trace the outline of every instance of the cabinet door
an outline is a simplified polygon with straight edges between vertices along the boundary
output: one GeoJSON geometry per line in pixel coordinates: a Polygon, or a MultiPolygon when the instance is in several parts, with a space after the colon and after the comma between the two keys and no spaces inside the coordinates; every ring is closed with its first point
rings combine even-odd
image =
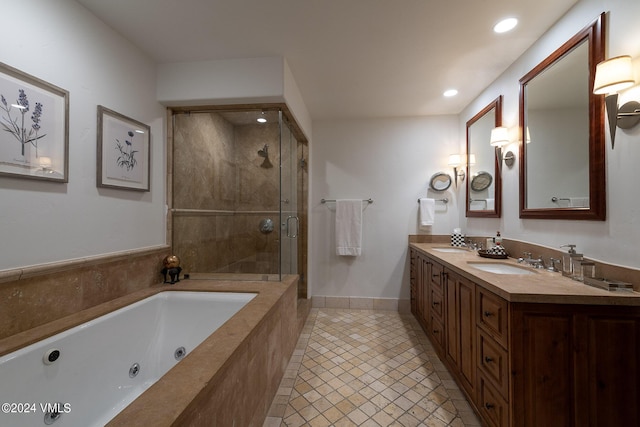
{"type": "Polygon", "coordinates": [[[572,313],[563,310],[559,307],[554,311],[539,312],[523,310],[514,310],[511,336],[513,340],[512,361],[512,376],[514,392],[513,405],[513,425],[531,427],[549,426],[560,427],[575,426],[573,392],[574,379],[573,334],[572,313]]]}
{"type": "Polygon", "coordinates": [[[420,286],[421,301],[419,310],[421,314],[419,321],[427,328],[429,324],[430,312],[430,293],[429,289],[430,283],[430,273],[432,264],[429,258],[423,257],[421,263],[422,278],[420,286]]]}
{"type": "Polygon", "coordinates": [[[584,319],[580,318],[577,323],[576,333],[579,338],[579,361],[581,369],[578,374],[581,381],[576,388],[577,404],[583,406],[577,410],[577,417],[585,417],[577,421],[577,425],[593,427],[616,426],[640,426],[640,321],[636,312],[635,317],[615,315],[589,315],[584,319]]]}
{"type": "Polygon", "coordinates": [[[419,322],[422,323],[423,313],[423,300],[424,296],[423,291],[423,282],[424,280],[422,264],[423,264],[423,256],[417,252],[415,262],[415,272],[416,278],[415,282],[416,302],[416,312],[414,313],[419,322]]]}
{"type": "Polygon", "coordinates": [[[459,337],[460,357],[459,366],[463,381],[463,384],[472,396],[475,383],[476,361],[476,339],[475,306],[475,284],[465,279],[461,278],[457,282],[457,305],[459,328],[459,337]]]}
{"type": "Polygon", "coordinates": [[[446,341],[446,356],[458,369],[458,373],[462,384],[471,396],[475,387],[476,347],[475,296],[475,284],[448,270],[445,274],[446,299],[446,328],[447,332],[446,341]]]}
{"type": "Polygon", "coordinates": [[[417,274],[416,261],[417,253],[414,249],[410,248],[409,250],[410,268],[410,306],[411,312],[415,317],[417,314],[417,291],[416,287],[417,279],[417,274]]]}

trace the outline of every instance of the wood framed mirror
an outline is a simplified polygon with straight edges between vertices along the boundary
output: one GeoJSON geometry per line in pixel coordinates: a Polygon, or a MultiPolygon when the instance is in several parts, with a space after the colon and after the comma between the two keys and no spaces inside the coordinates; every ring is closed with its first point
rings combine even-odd
{"type": "Polygon", "coordinates": [[[501,179],[496,158],[495,149],[489,143],[492,129],[502,125],[502,96],[499,96],[470,119],[466,124],[467,150],[467,178],[466,217],[501,217],[501,179]]]}
{"type": "Polygon", "coordinates": [[[605,13],[569,40],[523,77],[520,81],[520,130],[521,134],[520,151],[520,218],[592,220],[604,220],[606,215],[605,155],[606,149],[604,127],[604,97],[592,93],[596,64],[604,60],[605,32],[605,13]]]}

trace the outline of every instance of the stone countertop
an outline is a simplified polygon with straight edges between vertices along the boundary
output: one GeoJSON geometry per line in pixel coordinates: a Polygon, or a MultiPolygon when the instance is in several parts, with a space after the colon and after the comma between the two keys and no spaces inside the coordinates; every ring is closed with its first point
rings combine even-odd
{"type": "Polygon", "coordinates": [[[609,291],[590,286],[563,276],[561,273],[527,267],[517,263],[514,258],[502,259],[491,259],[480,257],[475,251],[455,252],[442,252],[435,248],[451,247],[441,243],[410,243],[409,246],[439,262],[445,267],[474,282],[508,301],[518,303],[544,303],[567,304],[612,305],[640,306],[640,293],[628,291],[609,291]],[[468,263],[495,263],[503,263],[528,269],[534,274],[499,274],[487,272],[473,267],[468,263]]]}

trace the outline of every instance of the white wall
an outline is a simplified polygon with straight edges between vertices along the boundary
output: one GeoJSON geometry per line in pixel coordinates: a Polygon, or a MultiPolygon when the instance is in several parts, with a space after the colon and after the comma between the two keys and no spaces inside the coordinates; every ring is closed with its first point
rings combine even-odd
{"type": "Polygon", "coordinates": [[[239,104],[286,103],[307,139],[311,140],[311,119],[294,78],[284,57],[262,57],[260,58],[248,58],[159,64],[157,75],[157,98],[163,105],[174,106],[229,105],[239,104]]]}
{"type": "Polygon", "coordinates": [[[447,165],[448,155],[458,150],[459,138],[457,116],[439,116],[435,117],[373,119],[314,122],[314,137],[310,149],[310,205],[309,294],[316,296],[347,296],[377,298],[409,298],[407,250],[407,238],[409,234],[449,234],[458,224],[458,209],[465,209],[456,205],[454,186],[442,194],[427,191],[429,178],[438,171],[453,172],[447,165]],[[363,243],[362,255],[357,257],[340,257],[335,254],[335,204],[320,204],[322,198],[331,199],[352,198],[373,199],[374,203],[365,207],[363,218],[363,243]],[[419,197],[450,198],[450,204],[436,203],[436,220],[431,230],[418,230],[418,201],[419,197]]]}
{"type": "MultiPolygon", "coordinates": [[[[523,220],[519,219],[519,178],[518,163],[511,169],[503,168],[503,214],[501,219],[465,218],[462,210],[460,220],[467,232],[473,234],[491,234],[496,230],[502,230],[504,237],[530,242],[554,248],[567,243],[575,243],[587,257],[629,267],[640,268],[640,252],[637,247],[640,240],[640,194],[637,189],[638,175],[638,162],[640,158],[640,126],[627,131],[618,129],[614,151],[607,141],[607,221],[523,220]]],[[[608,44],[607,57],[627,54],[632,56],[637,73],[640,69],[640,3],[636,0],[582,0],[563,17],[498,79],[460,114],[459,128],[462,132],[467,120],[500,94],[504,95],[503,112],[503,125],[513,128],[518,127],[518,113],[519,79],[567,40],[594,20],[600,13],[609,11],[607,30],[608,44]]],[[[636,87],[621,95],[621,103],[634,99],[640,99],[640,88],[636,87]]],[[[518,154],[518,143],[512,143],[507,148],[518,154]]],[[[640,72],[635,79],[640,82],[640,72]]]]}
{"type": "Polygon", "coordinates": [[[70,0],[40,0],[16,1],[2,0],[2,28],[5,40],[0,44],[0,59],[5,63],[69,91],[70,95],[69,164],[69,184],[0,177],[0,270],[165,244],[165,145],[164,110],[156,100],[155,91],[155,65],[131,45],[107,27],[81,6],[70,0]],[[146,193],[96,188],[97,107],[98,103],[151,126],[151,191],[146,193]]]}

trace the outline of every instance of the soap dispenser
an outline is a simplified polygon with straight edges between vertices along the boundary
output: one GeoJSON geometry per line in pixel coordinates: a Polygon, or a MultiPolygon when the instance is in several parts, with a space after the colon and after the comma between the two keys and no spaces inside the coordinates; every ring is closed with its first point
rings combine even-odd
{"type": "Polygon", "coordinates": [[[576,244],[567,244],[560,247],[569,247],[568,252],[563,254],[562,259],[562,273],[564,276],[571,277],[573,276],[573,265],[578,261],[583,260],[583,254],[576,253],[575,248],[576,244]]]}
{"type": "Polygon", "coordinates": [[[496,238],[495,236],[494,242],[495,240],[495,245],[498,246],[502,245],[502,239],[500,231],[497,231],[496,238]]]}

